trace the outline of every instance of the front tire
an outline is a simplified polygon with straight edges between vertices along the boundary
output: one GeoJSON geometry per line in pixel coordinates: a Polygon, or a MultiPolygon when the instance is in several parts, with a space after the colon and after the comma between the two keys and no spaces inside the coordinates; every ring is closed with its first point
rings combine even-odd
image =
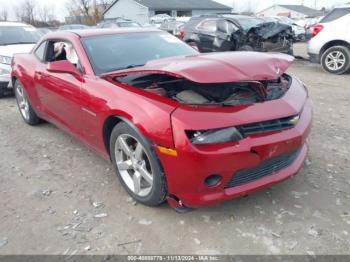
{"type": "Polygon", "coordinates": [[[30,125],[34,126],[39,124],[40,123],[40,119],[37,115],[33,109],[31,105],[27,94],[21,83],[17,80],[16,81],[14,86],[14,90],[17,103],[19,110],[24,121],[29,125],[30,125]]]}
{"type": "Polygon", "coordinates": [[[151,143],[136,130],[123,121],[114,127],[111,135],[110,144],[110,152],[113,165],[114,166],[118,177],[124,188],[132,198],[141,203],[148,206],[155,206],[159,205],[165,201],[167,193],[165,178],[160,164],[156,154],[153,149],[151,143]]]}
{"type": "Polygon", "coordinates": [[[326,50],[321,57],[321,64],[324,70],[330,73],[336,74],[340,75],[346,73],[350,68],[350,49],[344,46],[333,46],[326,50]]]}

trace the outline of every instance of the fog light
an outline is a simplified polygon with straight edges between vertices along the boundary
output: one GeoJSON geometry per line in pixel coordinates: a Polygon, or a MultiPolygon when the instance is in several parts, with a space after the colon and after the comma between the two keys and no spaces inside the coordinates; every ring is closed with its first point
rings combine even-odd
{"type": "Polygon", "coordinates": [[[204,181],[205,185],[209,187],[213,187],[218,185],[219,184],[221,180],[221,176],[219,175],[211,175],[207,177],[204,181]]]}

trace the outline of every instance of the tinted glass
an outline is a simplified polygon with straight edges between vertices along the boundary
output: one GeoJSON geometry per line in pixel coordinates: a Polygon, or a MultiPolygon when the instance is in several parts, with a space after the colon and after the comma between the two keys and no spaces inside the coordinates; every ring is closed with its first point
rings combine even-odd
{"type": "Polygon", "coordinates": [[[107,35],[84,38],[83,37],[82,42],[96,74],[104,73],[142,65],[146,64],[149,61],[168,57],[188,55],[193,55],[198,53],[195,50],[177,38],[167,33],[159,32],[143,32],[141,33],[133,33],[121,34],[107,35]]]}
{"type": "Polygon", "coordinates": [[[217,25],[216,20],[206,20],[208,21],[203,21],[198,27],[199,31],[200,30],[211,32],[215,32],[217,28],[217,25]]]}
{"type": "Polygon", "coordinates": [[[224,20],[218,20],[217,23],[217,30],[220,32],[225,33],[230,35],[238,30],[237,26],[236,26],[231,22],[224,20]]]}
{"type": "Polygon", "coordinates": [[[39,47],[36,49],[35,54],[39,60],[44,61],[44,58],[46,46],[46,41],[42,43],[41,43],[39,47]]]}
{"type": "Polygon", "coordinates": [[[29,26],[3,26],[5,27],[0,27],[0,45],[19,44],[33,44],[35,43],[41,38],[42,34],[37,30],[33,27],[29,26]]]}
{"type": "Polygon", "coordinates": [[[344,16],[348,14],[350,14],[350,8],[336,8],[323,18],[320,22],[320,23],[324,23],[331,22],[344,16]]]}

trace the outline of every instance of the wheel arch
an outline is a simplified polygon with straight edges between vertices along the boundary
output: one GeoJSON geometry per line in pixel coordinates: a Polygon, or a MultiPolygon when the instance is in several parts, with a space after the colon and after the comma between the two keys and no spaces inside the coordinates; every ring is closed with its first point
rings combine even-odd
{"type": "Polygon", "coordinates": [[[13,88],[15,86],[15,82],[16,82],[18,78],[15,76],[11,76],[11,81],[13,88]]]}
{"type": "MultiPolygon", "coordinates": [[[[154,145],[154,143],[142,133],[134,123],[126,117],[119,115],[111,115],[106,119],[104,124],[103,127],[103,133],[104,143],[107,151],[111,159],[112,160],[109,146],[112,132],[115,126],[120,123],[125,123],[137,133],[141,138],[144,142],[149,143],[149,147],[150,146],[154,145]]],[[[151,150],[151,154],[152,154],[156,162],[158,163],[160,171],[162,174],[164,178],[165,194],[165,201],[168,197],[168,187],[166,174],[165,174],[163,165],[158,155],[155,150],[151,150]]]]}
{"type": "Polygon", "coordinates": [[[320,57],[322,57],[322,56],[326,50],[332,47],[333,46],[344,46],[348,48],[350,51],[350,43],[346,42],[348,41],[340,40],[333,40],[328,42],[321,48],[320,53],[320,57]]]}
{"type": "Polygon", "coordinates": [[[102,129],[103,135],[103,139],[105,148],[108,154],[110,155],[110,150],[109,145],[112,131],[115,126],[120,123],[123,122],[130,126],[132,129],[151,143],[152,143],[150,139],[145,134],[144,130],[139,130],[143,128],[140,126],[136,126],[131,119],[130,119],[126,116],[125,116],[118,114],[113,114],[106,118],[103,125],[103,131],[102,129]]]}

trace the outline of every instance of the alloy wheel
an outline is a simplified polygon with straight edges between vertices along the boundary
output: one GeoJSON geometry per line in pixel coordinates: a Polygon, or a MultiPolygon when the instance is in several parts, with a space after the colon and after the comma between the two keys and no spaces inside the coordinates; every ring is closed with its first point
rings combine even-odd
{"type": "Polygon", "coordinates": [[[344,67],[346,60],[344,53],[343,53],[339,51],[332,51],[334,52],[330,52],[326,57],[325,65],[326,65],[329,70],[334,71],[338,70],[344,67]]]}
{"type": "Polygon", "coordinates": [[[143,197],[147,196],[151,192],[153,185],[153,173],[149,158],[142,144],[134,137],[126,134],[121,134],[117,139],[115,143],[115,152],[116,165],[121,176],[124,182],[131,191],[138,196],[143,197]]]}
{"type": "Polygon", "coordinates": [[[21,85],[17,85],[16,90],[16,95],[17,101],[20,111],[22,115],[25,120],[29,120],[30,116],[29,107],[29,102],[25,93],[22,86],[21,85]]]}

